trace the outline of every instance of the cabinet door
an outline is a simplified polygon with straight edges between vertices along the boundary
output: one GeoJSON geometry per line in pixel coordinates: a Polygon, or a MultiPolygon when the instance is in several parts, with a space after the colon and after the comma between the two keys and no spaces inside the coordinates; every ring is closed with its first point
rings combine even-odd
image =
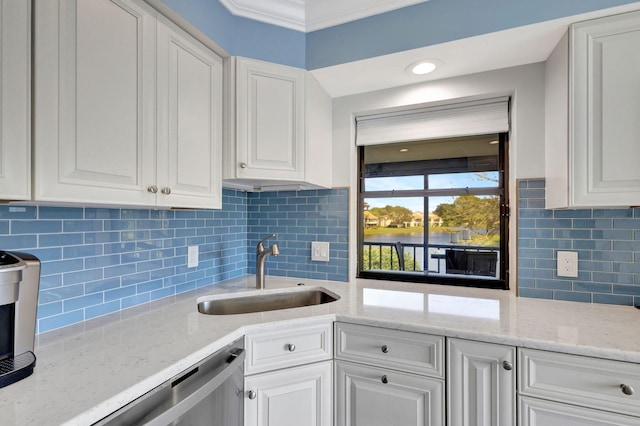
{"type": "Polygon", "coordinates": [[[333,417],[332,402],[332,361],[318,363],[245,377],[245,426],[331,426],[333,417]]]}
{"type": "Polygon", "coordinates": [[[567,404],[563,404],[545,400],[541,400],[533,398],[521,397],[519,400],[519,420],[518,425],[523,426],[630,426],[640,424],[640,418],[627,416],[579,407],[567,404]]]}
{"type": "Polygon", "coordinates": [[[245,179],[304,180],[305,174],[304,165],[305,153],[304,110],[305,92],[305,70],[286,66],[241,58],[237,58],[237,122],[237,177],[245,179]]]}
{"type": "Polygon", "coordinates": [[[31,1],[1,0],[0,5],[0,159],[0,198],[7,200],[28,200],[31,196],[31,131],[30,91],[31,79],[31,35],[31,1]]]}
{"type": "Polygon", "coordinates": [[[515,399],[516,393],[515,348],[501,345],[455,339],[448,339],[447,387],[448,405],[448,424],[458,426],[473,426],[480,425],[489,426],[514,425],[516,416],[515,399]]]}
{"type": "Polygon", "coordinates": [[[336,418],[338,426],[439,426],[444,424],[444,382],[441,380],[346,362],[338,361],[336,365],[336,418]]]}
{"type": "Polygon", "coordinates": [[[571,96],[570,123],[573,159],[569,169],[574,171],[570,185],[575,206],[619,206],[640,205],[640,169],[636,163],[640,155],[640,127],[638,119],[640,113],[640,12],[633,12],[574,24],[571,34],[572,60],[570,66],[571,96]]]}
{"type": "Polygon", "coordinates": [[[35,200],[116,203],[153,205],[156,196],[146,190],[155,181],[155,12],[146,3],[130,0],[52,0],[35,2],[34,110],[35,200]]]}
{"type": "Polygon", "coordinates": [[[164,18],[158,17],[158,76],[157,167],[158,204],[183,207],[221,208],[222,80],[222,59],[164,18]]]}

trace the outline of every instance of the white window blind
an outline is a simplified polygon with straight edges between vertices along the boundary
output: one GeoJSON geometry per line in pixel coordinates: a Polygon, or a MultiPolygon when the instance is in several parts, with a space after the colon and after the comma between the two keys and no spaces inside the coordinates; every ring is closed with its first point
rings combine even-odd
{"type": "Polygon", "coordinates": [[[505,132],[509,131],[509,98],[505,97],[429,107],[390,113],[386,113],[361,116],[356,118],[356,144],[360,146],[424,140],[505,132]]]}

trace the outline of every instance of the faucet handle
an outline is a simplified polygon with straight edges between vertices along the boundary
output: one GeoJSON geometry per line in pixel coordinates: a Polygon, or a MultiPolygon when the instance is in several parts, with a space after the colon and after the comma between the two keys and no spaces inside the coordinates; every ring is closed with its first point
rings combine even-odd
{"type": "Polygon", "coordinates": [[[257,253],[260,253],[265,250],[264,249],[263,243],[272,238],[276,237],[276,234],[274,233],[262,239],[257,245],[257,253]]]}

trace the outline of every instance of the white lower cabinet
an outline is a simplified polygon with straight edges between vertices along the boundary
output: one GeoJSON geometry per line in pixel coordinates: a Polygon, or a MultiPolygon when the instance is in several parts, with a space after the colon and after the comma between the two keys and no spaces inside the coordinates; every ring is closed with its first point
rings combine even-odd
{"type": "Polygon", "coordinates": [[[445,424],[444,345],[444,337],[427,334],[347,323],[337,321],[335,329],[336,371],[336,426],[439,426],[445,424]]]}
{"type": "Polygon", "coordinates": [[[336,361],[336,396],[337,426],[435,426],[444,424],[444,381],[437,379],[375,367],[361,365],[344,361],[336,361]]]}
{"type": "Polygon", "coordinates": [[[447,341],[448,360],[447,365],[447,403],[448,426],[510,426],[515,424],[516,416],[516,372],[515,367],[516,351],[515,347],[489,343],[450,338],[447,341]]]}
{"type": "Polygon", "coordinates": [[[333,426],[333,344],[332,321],[316,320],[304,323],[292,328],[259,329],[245,335],[245,346],[247,353],[245,364],[245,383],[244,426],[333,426]]]}
{"type": "Polygon", "coordinates": [[[640,395],[635,391],[640,389],[640,365],[631,363],[560,353],[520,348],[518,352],[519,378],[519,426],[565,426],[640,425],[640,395]]]}
{"type": "Polygon", "coordinates": [[[317,363],[245,377],[245,426],[332,426],[332,361],[317,363]]]}
{"type": "Polygon", "coordinates": [[[282,326],[257,328],[246,335],[245,388],[244,426],[413,426],[640,426],[640,364],[511,346],[338,321],[334,322],[316,319],[288,328],[282,326]]]}

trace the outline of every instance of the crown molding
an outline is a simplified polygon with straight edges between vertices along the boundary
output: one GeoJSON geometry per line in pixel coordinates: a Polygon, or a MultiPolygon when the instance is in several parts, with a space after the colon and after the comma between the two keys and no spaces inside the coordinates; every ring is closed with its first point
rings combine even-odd
{"type": "Polygon", "coordinates": [[[221,4],[225,7],[234,15],[302,32],[310,32],[356,20],[423,2],[428,0],[296,0],[220,0],[221,4]]]}

